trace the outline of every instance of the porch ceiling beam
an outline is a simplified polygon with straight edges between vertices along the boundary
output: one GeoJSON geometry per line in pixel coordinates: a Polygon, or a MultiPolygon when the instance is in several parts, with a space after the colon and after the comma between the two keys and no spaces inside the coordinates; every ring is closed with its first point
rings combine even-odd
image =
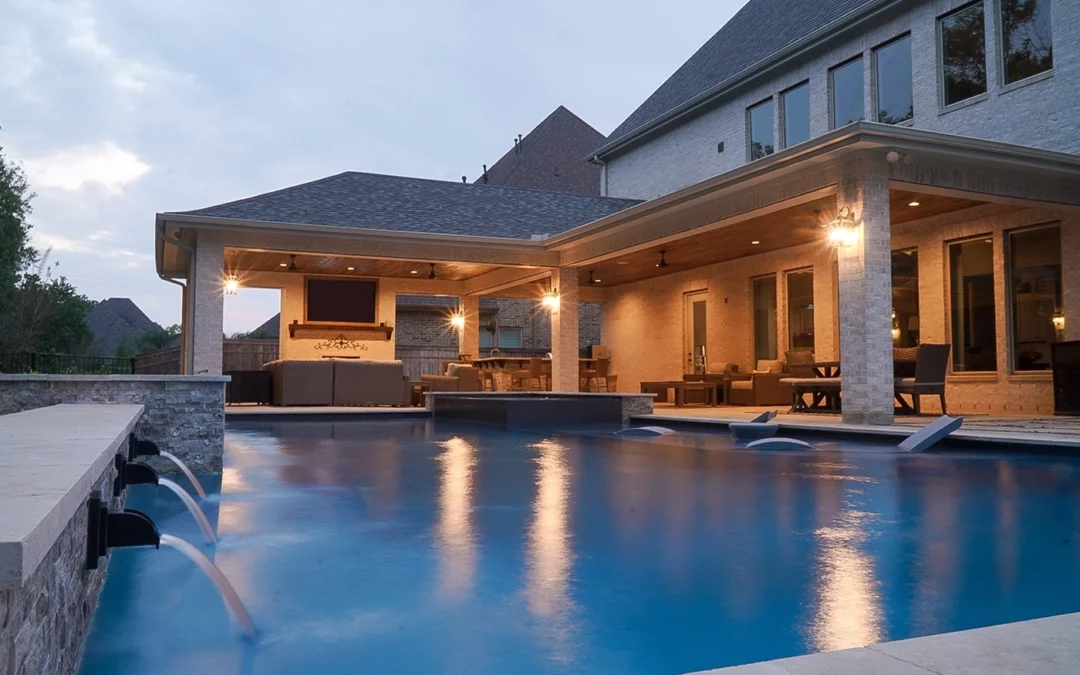
{"type": "Polygon", "coordinates": [[[551,269],[528,269],[504,267],[477,275],[463,281],[464,292],[469,295],[478,294],[489,295],[525,284],[536,282],[551,277],[551,269]]]}
{"type": "MultiPolygon", "coordinates": [[[[464,294],[464,281],[434,280],[415,278],[383,277],[392,281],[396,290],[400,293],[412,295],[428,295],[459,296],[464,294]]],[[[306,276],[302,273],[287,272],[249,271],[240,273],[240,279],[241,288],[278,289],[285,288],[299,277],[306,276]]]]}

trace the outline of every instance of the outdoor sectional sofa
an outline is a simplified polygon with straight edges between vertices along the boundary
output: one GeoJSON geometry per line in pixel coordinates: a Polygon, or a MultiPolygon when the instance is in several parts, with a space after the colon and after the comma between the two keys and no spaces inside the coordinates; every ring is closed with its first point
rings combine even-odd
{"type": "Polygon", "coordinates": [[[263,366],[273,374],[273,401],[276,406],[316,406],[325,405],[348,406],[380,405],[408,406],[410,396],[410,387],[402,361],[377,361],[346,359],[298,360],[287,359],[270,362],[263,366]]]}

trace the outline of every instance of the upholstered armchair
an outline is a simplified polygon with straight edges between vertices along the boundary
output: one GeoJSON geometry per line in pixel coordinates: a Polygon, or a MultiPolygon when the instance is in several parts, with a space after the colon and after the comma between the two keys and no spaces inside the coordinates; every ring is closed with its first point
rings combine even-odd
{"type": "Polygon", "coordinates": [[[771,405],[790,405],[792,393],[790,387],[779,384],[780,380],[791,375],[786,373],[784,360],[759,360],[754,371],[750,373],[736,373],[731,375],[730,396],[729,404],[758,406],[771,405]]]}

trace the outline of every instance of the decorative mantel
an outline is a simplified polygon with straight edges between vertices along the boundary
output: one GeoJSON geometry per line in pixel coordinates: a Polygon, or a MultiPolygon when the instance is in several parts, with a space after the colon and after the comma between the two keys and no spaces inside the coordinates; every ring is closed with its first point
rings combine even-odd
{"type": "Polygon", "coordinates": [[[337,339],[357,341],[390,341],[393,333],[393,327],[382,325],[377,326],[350,324],[330,324],[326,323],[312,324],[304,324],[295,320],[288,326],[290,338],[299,339],[337,339]]]}

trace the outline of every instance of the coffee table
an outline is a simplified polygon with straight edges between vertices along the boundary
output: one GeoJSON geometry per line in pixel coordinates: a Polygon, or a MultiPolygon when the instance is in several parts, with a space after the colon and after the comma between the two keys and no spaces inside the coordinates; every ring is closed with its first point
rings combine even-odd
{"type": "Polygon", "coordinates": [[[718,389],[723,383],[714,382],[677,380],[679,381],[662,381],[642,382],[640,386],[641,393],[652,393],[664,396],[666,400],[668,390],[672,390],[674,395],[674,407],[683,407],[687,405],[685,395],[687,391],[699,391],[704,393],[705,405],[716,407],[719,398],[718,389]]]}

